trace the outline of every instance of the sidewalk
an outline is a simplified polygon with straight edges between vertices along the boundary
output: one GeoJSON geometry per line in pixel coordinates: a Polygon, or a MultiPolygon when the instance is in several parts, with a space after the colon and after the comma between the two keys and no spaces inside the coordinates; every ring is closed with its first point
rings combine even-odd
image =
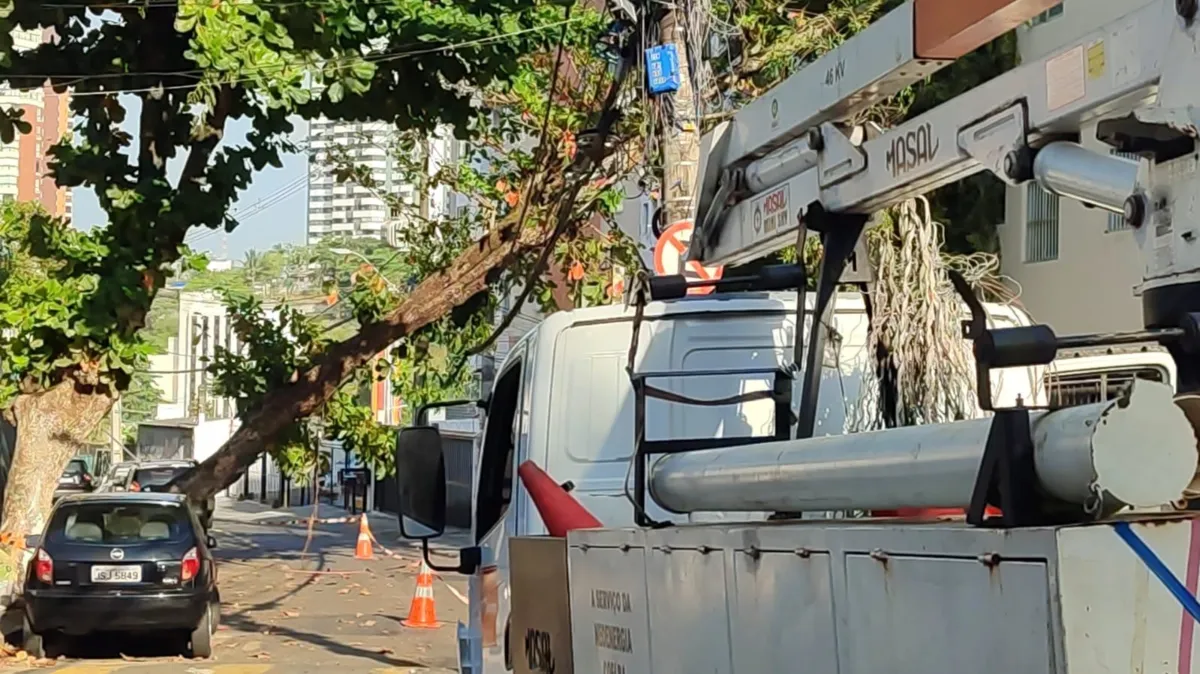
{"type": "MultiPolygon", "coordinates": [[[[308,518],[313,514],[313,505],[276,508],[250,500],[240,501],[220,494],[216,499],[215,522],[227,521],[243,524],[271,526],[307,526],[308,518]]],[[[395,514],[379,511],[370,511],[367,515],[371,530],[377,539],[387,547],[419,549],[420,542],[401,537],[398,519],[395,514]]],[[[443,535],[430,541],[431,550],[444,553],[472,545],[470,530],[455,528],[447,528],[443,535]]],[[[320,502],[316,516],[318,520],[351,518],[356,522],[360,514],[353,514],[338,506],[320,502]]],[[[318,526],[352,526],[352,523],[326,523],[318,522],[318,526]]]]}

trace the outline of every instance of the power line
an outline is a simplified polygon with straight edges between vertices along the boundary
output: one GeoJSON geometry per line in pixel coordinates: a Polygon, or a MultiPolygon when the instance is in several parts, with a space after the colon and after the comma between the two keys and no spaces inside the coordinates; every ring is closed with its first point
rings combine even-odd
{"type": "MultiPolygon", "coordinates": [[[[362,60],[373,63],[384,63],[437,52],[450,51],[502,41],[508,38],[546,30],[582,20],[571,19],[482,38],[420,49],[331,59],[325,63],[333,62],[333,69],[342,69],[351,67],[362,60]]],[[[79,74],[22,74],[21,78],[38,79],[72,78],[68,86],[89,80],[135,77],[167,77],[182,76],[201,77],[207,72],[194,68],[193,70],[79,74]]],[[[105,96],[140,93],[155,93],[168,90],[191,89],[201,86],[203,82],[199,81],[195,84],[174,85],[95,91],[71,92],[71,97],[88,96],[105,96]]],[[[268,72],[278,73],[293,67],[293,64],[273,64],[261,66],[244,68],[243,71],[268,72]]],[[[227,81],[212,82],[213,85],[239,84],[254,81],[255,77],[242,77],[227,81]]]]}
{"type": "MultiPolygon", "coordinates": [[[[251,204],[235,210],[230,213],[230,217],[237,217],[241,222],[260,213],[268,207],[276,205],[307,186],[308,181],[316,170],[311,168],[308,173],[298,177],[264,197],[251,204]],[[251,211],[247,214],[242,214],[243,209],[251,211]]],[[[216,234],[224,232],[223,228],[194,230],[185,237],[185,244],[192,246],[211,237],[216,234]]]]}
{"type": "Polygon", "coordinates": [[[285,201],[292,196],[307,188],[310,175],[305,176],[295,185],[273,197],[269,197],[256,203],[250,208],[250,212],[243,214],[239,213],[235,215],[241,223],[261,213],[269,208],[285,201]]]}

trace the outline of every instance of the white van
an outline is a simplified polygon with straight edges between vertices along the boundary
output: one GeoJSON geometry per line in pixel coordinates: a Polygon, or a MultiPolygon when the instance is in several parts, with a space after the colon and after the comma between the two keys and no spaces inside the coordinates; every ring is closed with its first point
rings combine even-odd
{"type": "MultiPolygon", "coordinates": [[[[545,534],[545,528],[531,500],[515,477],[518,464],[531,459],[559,482],[573,482],[573,495],[607,526],[633,525],[633,508],[625,493],[634,441],[634,398],[626,367],[634,310],[612,305],[553,314],[523,337],[496,373],[483,437],[475,456],[472,539],[481,549],[482,564],[470,579],[470,625],[460,628],[461,672],[495,674],[510,671],[518,654],[509,649],[508,537],[545,534]]],[[[649,303],[645,308],[636,365],[636,371],[759,370],[791,366],[796,310],[795,293],[737,293],[649,303]]],[[[827,344],[815,432],[820,435],[843,433],[858,396],[867,359],[867,320],[861,295],[846,292],[837,298],[833,333],[827,344]]],[[[724,407],[699,407],[648,400],[646,439],[770,436],[774,428],[774,403],[768,399],[724,407]]],[[[660,388],[697,398],[714,399],[766,388],[772,383],[761,375],[741,378],[727,375],[679,378],[653,382],[660,388]]],[[[1027,404],[1038,404],[1042,373],[1037,367],[993,373],[994,403],[1011,406],[1019,395],[1027,404]]],[[[987,304],[994,328],[1029,325],[1029,318],[1017,308],[987,304]]],[[[648,500],[650,516],[658,520],[695,521],[726,518],[721,513],[690,518],[672,517],[648,500]]],[[[737,513],[737,519],[762,519],[766,514],[737,513]]],[[[801,398],[798,377],[793,388],[793,408],[801,398]]]]}

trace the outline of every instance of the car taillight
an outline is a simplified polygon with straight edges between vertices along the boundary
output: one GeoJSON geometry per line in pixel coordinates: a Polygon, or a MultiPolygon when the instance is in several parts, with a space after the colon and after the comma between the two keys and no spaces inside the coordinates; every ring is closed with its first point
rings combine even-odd
{"type": "Polygon", "coordinates": [[[53,561],[50,555],[43,549],[39,548],[36,555],[35,570],[35,574],[39,581],[46,583],[53,583],[53,561]]]}
{"type": "Polygon", "coordinates": [[[183,557],[181,567],[181,581],[185,582],[191,580],[197,576],[200,566],[197,549],[192,547],[183,557]]]}

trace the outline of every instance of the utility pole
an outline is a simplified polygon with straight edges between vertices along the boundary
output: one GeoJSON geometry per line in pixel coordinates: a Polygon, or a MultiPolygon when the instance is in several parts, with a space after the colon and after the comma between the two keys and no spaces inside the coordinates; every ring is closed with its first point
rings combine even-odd
{"type": "Polygon", "coordinates": [[[666,120],[662,129],[662,145],[663,159],[661,191],[661,228],[665,229],[678,222],[692,218],[700,149],[700,134],[698,113],[696,109],[688,60],[687,34],[685,26],[674,5],[669,5],[659,23],[661,44],[675,46],[678,65],[677,76],[678,86],[675,90],[659,94],[661,105],[674,115],[664,115],[666,120]]]}
{"type": "Polygon", "coordinates": [[[197,420],[203,422],[207,416],[208,392],[208,378],[207,365],[211,357],[209,337],[209,325],[210,319],[207,315],[200,318],[201,323],[200,352],[200,382],[198,392],[199,408],[197,414],[197,420]]]}
{"type": "Polygon", "coordinates": [[[123,412],[122,399],[118,396],[114,402],[110,414],[110,434],[112,461],[111,465],[115,465],[122,462],[124,458],[123,433],[123,412]]]}
{"type": "Polygon", "coordinates": [[[430,217],[430,172],[432,144],[430,137],[434,131],[424,135],[421,142],[421,173],[418,184],[419,194],[419,200],[418,213],[423,223],[428,221],[430,217]]]}

